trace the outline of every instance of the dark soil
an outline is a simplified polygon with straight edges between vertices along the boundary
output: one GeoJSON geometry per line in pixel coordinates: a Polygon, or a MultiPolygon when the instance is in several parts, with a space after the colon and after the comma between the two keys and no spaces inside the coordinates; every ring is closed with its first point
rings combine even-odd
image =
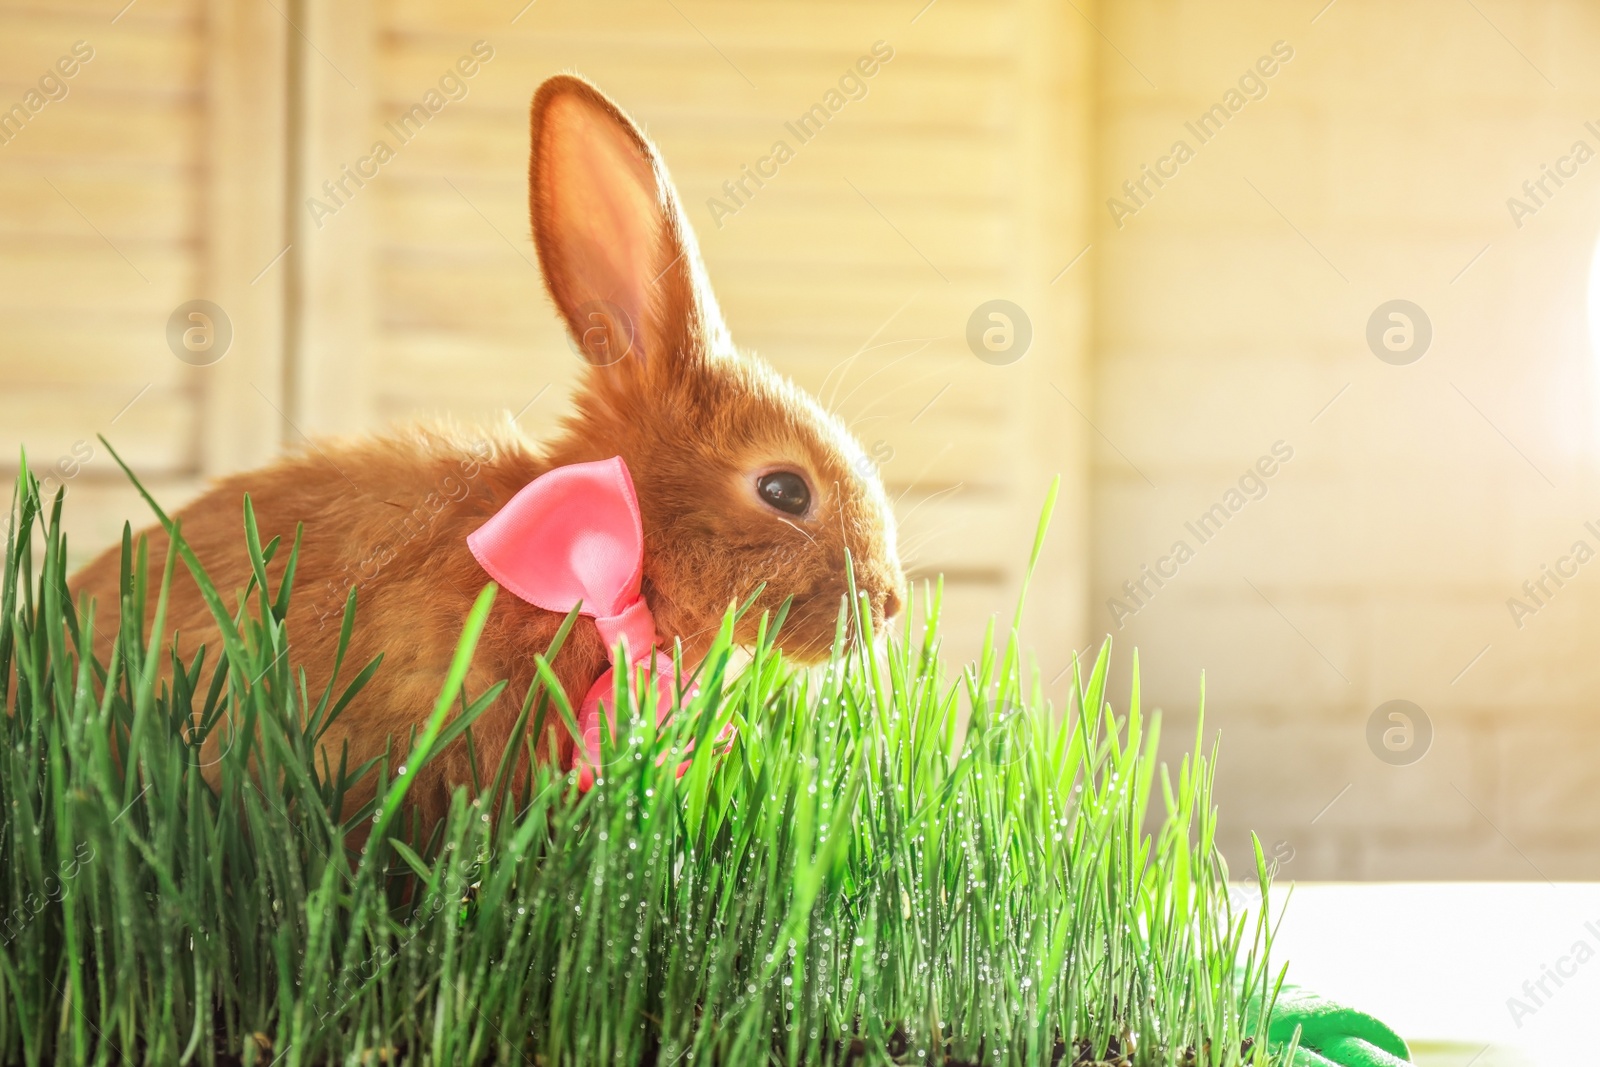
{"type": "MultiPolygon", "coordinates": [[[[1068,1044],[1063,1041],[1056,1042],[1049,1060],[1050,1067],[1132,1067],[1133,1062],[1113,1037],[1107,1047],[1097,1056],[1087,1041],[1080,1039],[1072,1043],[1070,1058],[1068,1044]]],[[[836,1042],[827,1061],[845,1067],[866,1064],[867,1045],[863,1039],[855,1038],[845,1042],[836,1042]]],[[[895,1030],[887,1043],[887,1050],[897,1063],[911,1050],[909,1039],[903,1030],[895,1030]]],[[[941,1067],[986,1067],[980,1048],[977,1058],[968,1059],[958,1058],[946,1052],[941,1067]]],[[[405,1050],[396,1048],[369,1054],[368,1063],[378,1064],[399,1062],[405,1058],[405,1050]]],[[[258,1062],[269,1062],[272,1050],[270,1037],[255,1034],[258,1062]]],[[[244,1060],[236,1053],[223,1053],[218,1056],[219,1067],[243,1067],[244,1060]]],[[[1198,1067],[1196,1052],[1191,1046],[1180,1059],[1178,1067],[1198,1067]]],[[[1242,1056],[1246,1063],[1251,1061],[1252,1039],[1246,1038],[1241,1045],[1242,1056]]],[[[648,1063],[655,1059],[653,1047],[643,1062],[648,1063]]]]}

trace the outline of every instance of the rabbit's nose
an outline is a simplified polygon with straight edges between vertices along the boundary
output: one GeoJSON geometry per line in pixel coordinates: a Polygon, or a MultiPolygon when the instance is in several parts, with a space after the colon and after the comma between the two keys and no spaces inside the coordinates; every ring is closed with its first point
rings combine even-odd
{"type": "Polygon", "coordinates": [[[898,617],[903,605],[900,597],[897,592],[891,590],[885,593],[882,608],[885,621],[889,621],[898,617]]]}

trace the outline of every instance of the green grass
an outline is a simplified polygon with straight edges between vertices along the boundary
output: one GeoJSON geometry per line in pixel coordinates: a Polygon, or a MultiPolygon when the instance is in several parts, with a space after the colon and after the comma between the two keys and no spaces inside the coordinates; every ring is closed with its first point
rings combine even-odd
{"type": "MultiPolygon", "coordinates": [[[[731,616],[699,672],[700,692],[660,731],[638,709],[636,678],[601,783],[585,796],[558,770],[540,766],[520,789],[505,766],[486,768],[477,791],[458,790],[447,822],[421,841],[402,802],[416,769],[495,696],[462,692],[462,679],[495,592],[487,587],[464,624],[456,660],[405,769],[388,759],[355,768],[315,757],[318,737],[379,664],[344,663],[330,688],[316,692],[296,668],[285,623],[297,545],[259,542],[247,499],[241,509],[257,579],[242,593],[214,590],[185,548],[166,560],[159,586],[135,579],[145,548],[123,533],[124,620],[157,602],[154,630],[125,625],[106,664],[88,655],[94,616],[69,603],[60,510],[23,474],[6,543],[0,668],[0,1064],[751,1063],[852,1062],[1047,1063],[1118,1048],[1136,1064],[1265,1064],[1264,1022],[1246,1007],[1282,977],[1268,972],[1266,910],[1235,914],[1214,836],[1213,751],[1157,768],[1159,717],[1140,710],[1136,661],[1129,708],[1106,705],[1109,642],[1060,709],[1048,707],[1020,653],[1016,627],[958,672],[940,663],[937,586],[880,658],[840,640],[827,667],[799,671],[772,647],[772,623],[744,657],[733,646],[731,616]],[[194,571],[221,624],[224,644],[180,663],[160,639],[166,590],[176,566],[194,571]],[[231,736],[216,792],[201,777],[196,736],[214,729],[231,736]],[[339,822],[340,799],[362,775],[377,776],[379,800],[339,822]],[[269,589],[266,560],[287,559],[287,578],[269,589]],[[719,754],[713,738],[729,722],[738,741],[719,754]],[[371,830],[365,848],[347,844],[355,826],[371,830]]],[[[526,736],[567,728],[573,714],[556,688],[520,695],[526,736]]],[[[342,633],[359,624],[352,590],[342,633]]],[[[1271,875],[1257,849],[1262,894],[1271,875]]]]}

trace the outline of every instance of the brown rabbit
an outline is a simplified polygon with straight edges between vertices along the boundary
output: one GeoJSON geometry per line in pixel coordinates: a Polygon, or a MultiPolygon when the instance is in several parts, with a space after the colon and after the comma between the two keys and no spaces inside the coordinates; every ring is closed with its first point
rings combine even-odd
{"type": "MultiPolygon", "coordinates": [[[[368,439],[322,442],[265,468],[225,478],[177,514],[185,537],[230,605],[249,579],[241,500],[250,493],[263,540],[305,528],[289,621],[290,657],[305,667],[313,692],[328,682],[346,589],[358,585],[359,613],[345,674],[384,652],[384,665],[324,738],[333,762],[347,742],[352,765],[381,752],[391,735],[398,749],[432,708],[473,598],[489,579],[466,545],[469,536],[533,479],[558,466],[622,456],[635,482],[645,543],[643,593],[663,640],[682,639],[687,663],[699,661],[729,604],[766,585],[740,636],[752,638],[758,613],[794,598],[779,644],[795,658],[815,659],[829,648],[846,584],[846,549],[878,625],[898,611],[904,586],[890,509],[880,482],[845,429],[808,395],[730,343],[678,198],[656,151],[633,123],[597,89],[578,77],[559,76],[542,83],[531,105],[530,203],[533,234],[549,294],[591,363],[570,415],[543,446],[524,438],[509,420],[496,429],[411,428],[368,439]]],[[[563,618],[501,591],[482,637],[467,684],[471,696],[506,678],[510,686],[472,729],[481,767],[497,765],[534,672],[532,655],[546,648],[563,618]]],[[[608,651],[590,619],[581,619],[553,665],[574,708],[609,663],[608,651]]],[[[220,636],[196,587],[179,565],[167,621],[191,656],[199,642],[220,650],[220,636]]],[[[116,625],[119,549],[110,549],[75,576],[73,593],[96,598],[100,654],[116,625]]],[[[419,776],[412,794],[425,813],[440,814],[450,788],[468,780],[465,751],[459,742],[419,776]]],[[[149,530],[152,562],[164,558],[168,539],[158,527],[149,530]]],[[[570,761],[572,740],[564,737],[544,758],[570,761]]],[[[352,805],[371,799],[371,776],[352,805]]]]}

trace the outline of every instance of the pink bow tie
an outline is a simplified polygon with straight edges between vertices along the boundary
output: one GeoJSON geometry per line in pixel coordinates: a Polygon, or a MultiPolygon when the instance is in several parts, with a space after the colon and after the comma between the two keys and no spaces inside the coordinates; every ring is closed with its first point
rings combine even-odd
{"type": "MultiPolygon", "coordinates": [[[[658,691],[657,722],[669,717],[674,701],[672,657],[658,651],[654,617],[642,596],[643,538],[638,502],[629,471],[620,456],[607,460],[558,467],[533,480],[467,539],[470,550],[487,573],[515,596],[545,610],[565,614],[581,603],[581,614],[592,618],[608,649],[623,641],[623,661],[631,666],[653,663],[658,691]]],[[[600,765],[600,730],[602,713],[614,731],[616,717],[601,705],[612,703],[615,667],[608,667],[583,698],[578,719],[583,751],[574,755],[583,790],[593,785],[594,769],[600,765]]]]}

